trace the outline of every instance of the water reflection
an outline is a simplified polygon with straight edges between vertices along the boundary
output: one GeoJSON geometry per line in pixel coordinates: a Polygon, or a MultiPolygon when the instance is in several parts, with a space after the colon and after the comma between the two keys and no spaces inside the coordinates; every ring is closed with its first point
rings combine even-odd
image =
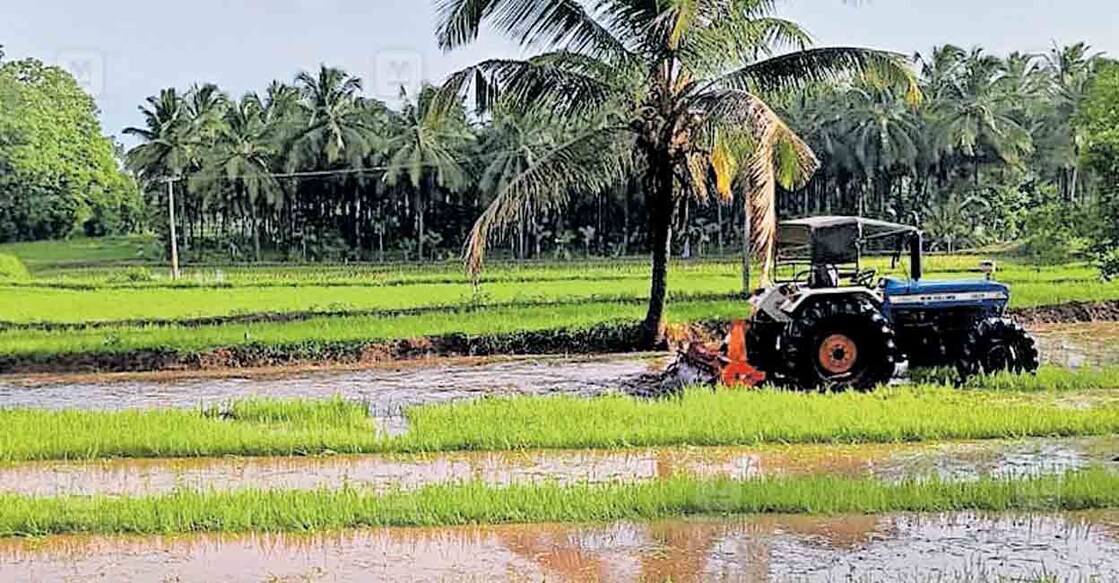
{"type": "Polygon", "coordinates": [[[86,462],[40,462],[0,466],[0,492],[40,496],[73,495],[135,495],[165,493],[178,489],[210,490],[259,489],[312,489],[348,486],[385,490],[391,488],[413,489],[428,484],[477,480],[492,484],[555,482],[562,484],[628,482],[661,479],[680,475],[742,479],[782,475],[827,474],[849,476],[871,476],[890,481],[933,476],[953,480],[969,480],[984,476],[1013,477],[1060,474],[1089,466],[1119,466],[1112,460],[1119,449],[1119,436],[1094,438],[921,444],[813,445],[770,446],[751,448],[669,448],[626,450],[559,450],[499,452],[461,452],[417,455],[131,460],[98,460],[86,462]]]}
{"type": "Polygon", "coordinates": [[[824,518],[772,516],[614,524],[598,526],[526,525],[432,529],[383,529],[312,535],[268,534],[143,538],[56,537],[39,541],[0,540],[0,580],[84,581],[89,579],[158,581],[395,580],[731,581],[792,580],[815,581],[860,580],[938,581],[970,576],[977,579],[1036,578],[1045,573],[1068,581],[1110,577],[1119,571],[1119,513],[1114,511],[1043,516],[962,514],[831,517],[824,518]]]}

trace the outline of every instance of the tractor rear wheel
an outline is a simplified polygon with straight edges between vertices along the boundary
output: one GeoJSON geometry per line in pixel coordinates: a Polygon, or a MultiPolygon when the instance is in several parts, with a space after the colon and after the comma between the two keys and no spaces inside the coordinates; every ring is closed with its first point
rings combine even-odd
{"type": "Polygon", "coordinates": [[[1035,339],[1019,324],[1004,318],[988,318],[978,323],[967,335],[956,368],[964,380],[972,376],[1008,372],[1018,374],[1036,372],[1040,365],[1039,351],[1035,339]]]}
{"type": "Polygon", "coordinates": [[[894,330],[880,311],[868,299],[856,297],[824,298],[809,307],[789,325],[782,337],[785,377],[798,388],[805,390],[870,390],[889,381],[893,376],[897,359],[897,349],[894,330]]]}

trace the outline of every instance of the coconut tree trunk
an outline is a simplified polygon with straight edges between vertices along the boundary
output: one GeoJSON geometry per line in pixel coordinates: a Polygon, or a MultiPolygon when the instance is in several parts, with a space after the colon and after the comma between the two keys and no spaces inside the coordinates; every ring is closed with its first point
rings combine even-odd
{"type": "Polygon", "coordinates": [[[744,211],[742,250],[742,262],[743,296],[748,297],[752,294],[751,283],[751,262],[753,254],[752,243],[752,219],[750,209],[750,201],[746,199],[743,206],[744,211]]]}
{"type": "Polygon", "coordinates": [[[647,314],[643,326],[641,343],[643,348],[652,350],[666,348],[666,340],[664,315],[667,298],[667,277],[670,249],[673,213],[674,207],[672,198],[672,166],[667,156],[650,156],[649,170],[646,171],[647,225],[652,254],[652,268],[650,297],[647,314]]]}

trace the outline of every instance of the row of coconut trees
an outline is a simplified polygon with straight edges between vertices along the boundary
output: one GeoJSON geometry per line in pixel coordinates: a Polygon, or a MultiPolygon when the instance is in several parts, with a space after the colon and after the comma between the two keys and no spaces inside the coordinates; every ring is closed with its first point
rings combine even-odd
{"type": "MultiPolygon", "coordinates": [[[[472,42],[482,29],[492,29],[536,51],[532,58],[487,60],[451,75],[442,86],[404,97],[396,110],[362,96],[360,80],[331,67],[235,100],[208,84],[181,94],[167,89],[144,106],[145,126],[128,130],[142,142],[128,153],[128,162],[157,198],[167,180],[179,189],[185,246],[262,257],[268,250],[311,259],[341,252],[353,258],[384,257],[386,245],[412,259],[432,257],[434,249],[462,249],[470,272],[477,273],[492,242],[505,240],[522,257],[571,243],[570,231],[580,232],[586,250],[647,251],[653,256],[650,304],[645,329],[650,345],[662,337],[668,263],[674,239],[686,250],[711,237],[693,227],[701,221],[714,225],[713,238],[748,243],[745,258],[756,254],[768,274],[778,214],[830,211],[892,216],[910,223],[932,220],[935,208],[963,196],[981,197],[991,175],[1022,173],[1039,137],[1049,136],[1064,149],[1076,138],[1060,121],[1074,118],[1077,86],[1090,76],[1091,59],[1082,47],[1056,53],[1047,60],[1017,54],[1006,60],[948,47],[919,62],[921,77],[902,55],[860,48],[815,48],[799,25],[774,16],[774,1],[761,0],[438,0],[438,40],[447,51],[472,42]],[[1058,101],[1066,108],[1059,115],[1048,111],[1058,101]]],[[[1075,152],[1047,169],[1067,198],[1078,198],[1075,152]]]]}

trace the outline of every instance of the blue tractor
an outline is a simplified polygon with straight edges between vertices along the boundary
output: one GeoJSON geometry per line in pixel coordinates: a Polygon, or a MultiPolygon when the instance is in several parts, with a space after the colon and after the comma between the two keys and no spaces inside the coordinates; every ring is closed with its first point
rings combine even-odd
{"type": "Polygon", "coordinates": [[[788,221],[779,225],[775,284],[756,293],[751,299],[754,308],[746,335],[747,361],[773,383],[805,390],[832,389],[866,390],[889,381],[904,361],[910,367],[955,367],[963,377],[1006,371],[1032,374],[1040,365],[1036,342],[1025,329],[1005,316],[1011,292],[1007,286],[992,280],[993,264],[987,264],[987,278],[955,281],[927,281],[922,278],[922,234],[914,227],[855,217],[831,216],[788,221]],[[908,278],[880,277],[876,269],[862,268],[863,255],[887,251],[895,264],[904,257],[908,257],[908,278]]]}

